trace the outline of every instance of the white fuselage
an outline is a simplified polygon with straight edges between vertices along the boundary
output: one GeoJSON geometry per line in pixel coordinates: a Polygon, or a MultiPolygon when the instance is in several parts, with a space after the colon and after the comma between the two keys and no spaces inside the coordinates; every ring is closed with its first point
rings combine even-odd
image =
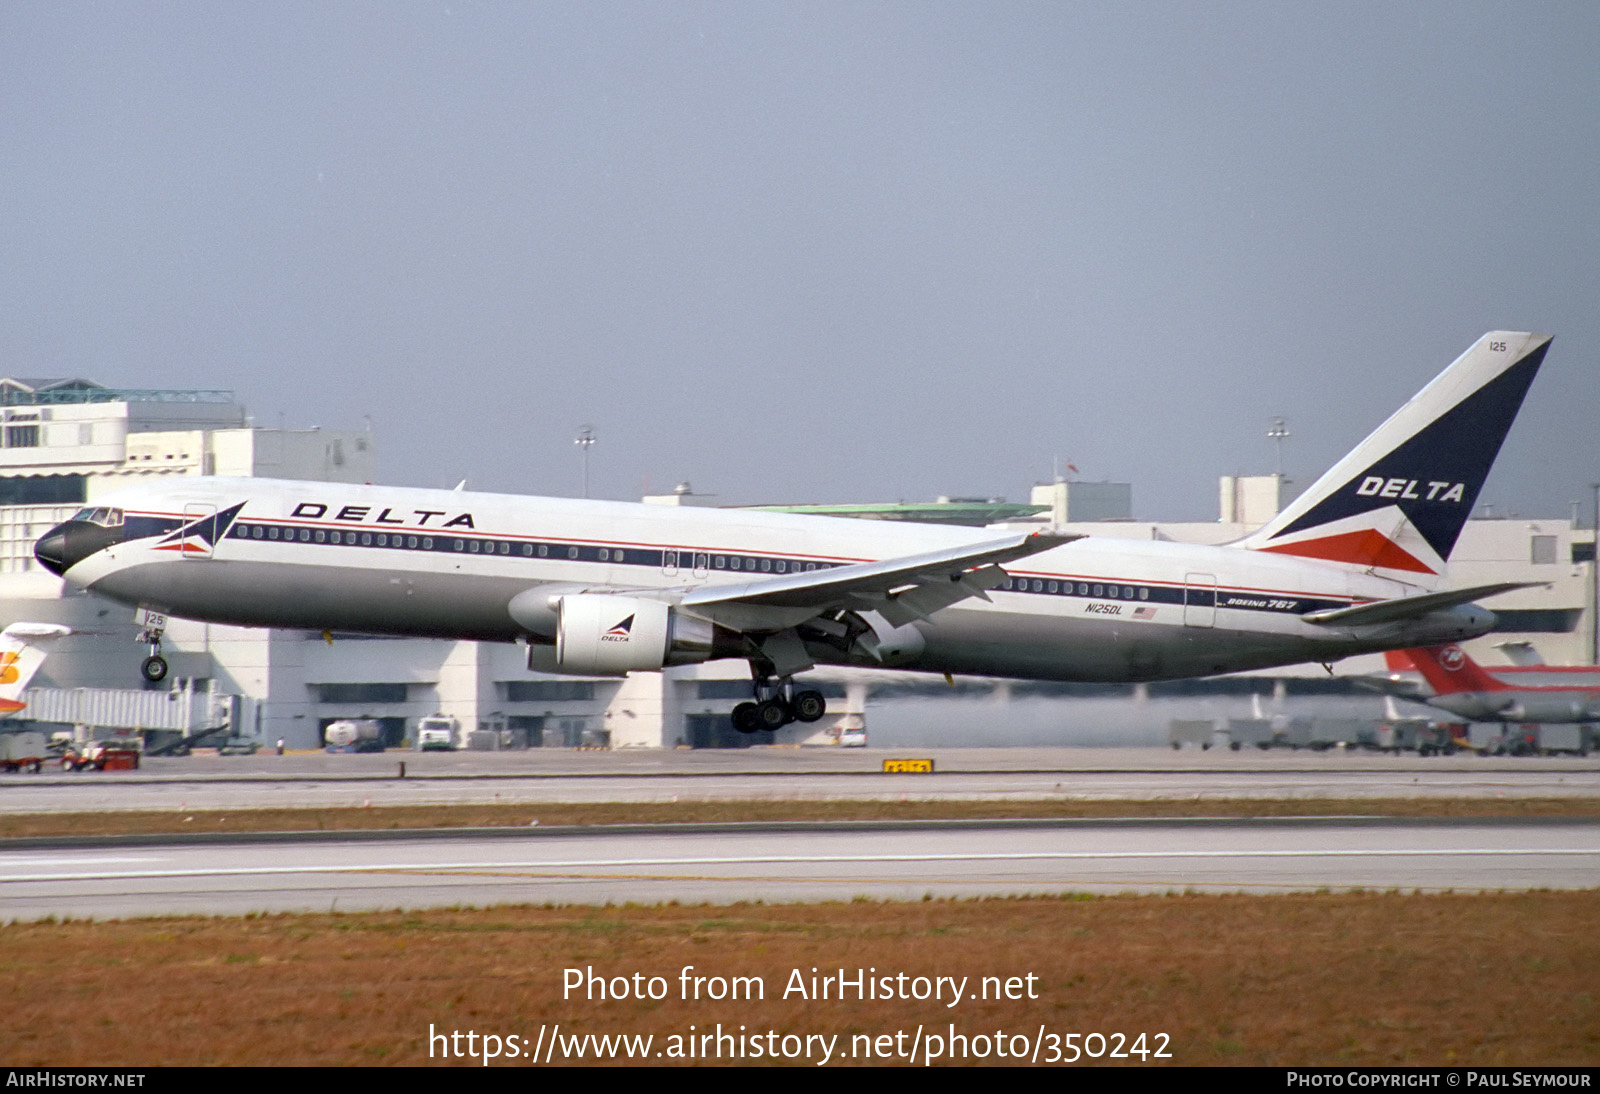
{"type": "Polygon", "coordinates": [[[1562,724],[1600,721],[1600,689],[1550,687],[1458,692],[1433,696],[1424,702],[1471,721],[1562,724]]]}
{"type": "MultiPolygon", "coordinates": [[[[904,556],[983,541],[991,530],[768,513],[323,483],[199,478],[138,486],[96,502],[125,513],[119,540],[73,561],[64,576],[72,583],[125,604],[217,623],[548,644],[554,636],[508,610],[512,600],[527,591],[638,593],[670,600],[698,587],[760,582],[763,578],[904,556]],[[171,534],[214,510],[229,519],[216,541],[172,544],[171,534]]],[[[874,660],[813,648],[814,660],[887,665],[904,669],[1072,681],[1126,681],[1206,675],[1471,638],[1487,629],[1487,613],[1455,611],[1380,626],[1341,627],[1307,622],[1304,613],[1416,593],[1417,588],[1340,565],[1245,549],[1089,537],[1005,565],[1010,580],[983,599],[966,599],[896,631],[874,660]]]]}

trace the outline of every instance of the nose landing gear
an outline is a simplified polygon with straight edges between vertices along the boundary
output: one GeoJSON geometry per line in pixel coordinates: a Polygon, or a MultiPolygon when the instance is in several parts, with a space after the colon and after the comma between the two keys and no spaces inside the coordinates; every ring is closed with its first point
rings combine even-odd
{"type": "Polygon", "coordinates": [[[145,630],[140,636],[139,641],[147,643],[149,648],[149,655],[142,662],[140,668],[141,674],[145,680],[151,683],[159,683],[165,679],[169,670],[169,664],[162,655],[161,648],[162,629],[153,627],[145,630]]]}

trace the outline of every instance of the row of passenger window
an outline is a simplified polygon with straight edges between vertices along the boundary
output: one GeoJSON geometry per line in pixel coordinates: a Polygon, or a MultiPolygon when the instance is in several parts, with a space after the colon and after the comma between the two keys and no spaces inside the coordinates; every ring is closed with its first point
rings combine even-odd
{"type": "Polygon", "coordinates": [[[773,573],[777,574],[808,572],[832,568],[833,564],[753,556],[712,555],[705,552],[667,551],[664,555],[664,566],[703,571],[708,569],[773,573]]]}
{"type": "MultiPolygon", "coordinates": [[[[471,539],[445,536],[438,537],[409,534],[300,528],[253,524],[237,524],[231,532],[233,538],[292,541],[323,544],[371,546],[430,551],[452,551],[477,554],[520,555],[527,557],[550,557],[550,545],[515,544],[505,541],[471,539]]],[[[624,561],[624,551],[599,549],[599,560],[624,561]]],[[[580,548],[572,546],[565,549],[569,558],[580,558],[580,548]]]]}
{"type": "Polygon", "coordinates": [[[1113,599],[1147,601],[1153,598],[1159,602],[1170,599],[1181,600],[1182,594],[1180,590],[1102,583],[1062,581],[1034,578],[1009,578],[998,587],[1004,591],[1043,593],[1050,595],[1074,596],[1113,599]]]}
{"type": "Polygon", "coordinates": [[[595,547],[590,545],[537,544],[473,538],[343,530],[239,523],[231,531],[232,538],[432,551],[449,551],[476,554],[547,558],[703,570],[709,568],[783,574],[832,568],[832,564],[752,556],[713,555],[702,552],[595,547]]]}
{"type": "MultiPolygon", "coordinates": [[[[411,550],[450,551],[466,553],[607,562],[700,570],[708,569],[785,574],[832,568],[833,564],[757,556],[715,555],[705,552],[651,550],[523,543],[473,538],[343,530],[239,523],[230,531],[233,538],[356,546],[371,546],[411,550]]],[[[1055,594],[1097,597],[1148,600],[1151,590],[1141,587],[1050,581],[1042,579],[1010,578],[1001,585],[1001,590],[1055,594]]]]}

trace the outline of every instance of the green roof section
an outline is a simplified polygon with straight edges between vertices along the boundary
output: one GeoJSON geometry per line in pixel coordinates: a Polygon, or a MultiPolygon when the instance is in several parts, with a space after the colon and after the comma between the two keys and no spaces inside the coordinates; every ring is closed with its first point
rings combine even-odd
{"type": "Polygon", "coordinates": [[[741,506],[753,510],[874,520],[898,521],[979,527],[995,523],[1032,518],[1049,511],[1050,507],[1026,503],[1013,503],[1000,499],[953,498],[928,503],[881,503],[824,505],[814,504],[741,506]]]}
{"type": "Polygon", "coordinates": [[[234,392],[227,390],[185,390],[108,388],[91,381],[78,378],[28,378],[0,377],[0,406],[38,406],[88,404],[115,402],[140,403],[144,402],[232,404],[235,400],[234,392]]]}

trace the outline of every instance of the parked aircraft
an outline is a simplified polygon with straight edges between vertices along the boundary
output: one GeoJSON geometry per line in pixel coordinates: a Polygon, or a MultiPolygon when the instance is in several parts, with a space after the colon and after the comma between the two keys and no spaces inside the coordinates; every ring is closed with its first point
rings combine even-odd
{"type": "Polygon", "coordinates": [[[1470,722],[1550,723],[1600,722],[1600,685],[1590,673],[1586,684],[1533,686],[1511,681],[1486,670],[1457,645],[1447,645],[1399,651],[1387,655],[1391,669],[1415,668],[1435,693],[1431,696],[1413,696],[1417,701],[1426,703],[1470,722]]]}
{"type": "Polygon", "coordinates": [[[1494,616],[1471,601],[1519,586],[1505,583],[1453,590],[1444,584],[1445,563],[1548,347],[1548,336],[1498,331],[1484,336],[1268,525],[1236,544],[1223,547],[946,527],[782,514],[322,483],[210,478],[166,479],[112,495],[48,532],[35,546],[38,560],[72,584],[139,609],[151,642],[143,673],[162,678],[162,613],[215,623],[523,642],[531,670],[614,676],[719,658],[745,659],[753,672],[752,700],[735,708],[733,721],[745,733],[822,717],[824,697],[793,678],[819,663],[1067,681],[1130,681],[1199,676],[1463,640],[1489,631],[1494,616]]]}
{"type": "Polygon", "coordinates": [[[20,697],[47,656],[49,645],[56,639],[72,633],[70,628],[62,625],[32,622],[14,622],[0,631],[0,718],[11,718],[27,707],[20,697]]]}

